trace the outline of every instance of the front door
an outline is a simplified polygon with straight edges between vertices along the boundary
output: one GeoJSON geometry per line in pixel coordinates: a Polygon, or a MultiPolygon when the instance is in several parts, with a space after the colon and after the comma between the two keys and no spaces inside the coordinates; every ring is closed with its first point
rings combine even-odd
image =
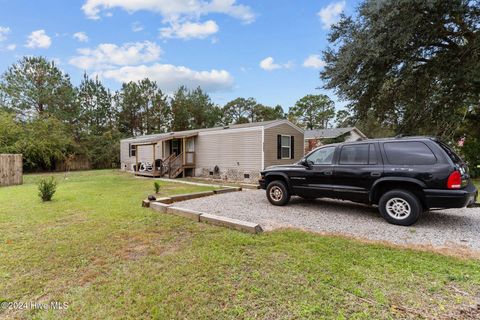
{"type": "Polygon", "coordinates": [[[308,155],[305,159],[309,166],[305,170],[305,179],[297,188],[297,194],[312,197],[329,197],[333,196],[332,177],[334,166],[333,162],[336,148],[335,146],[326,146],[328,147],[321,148],[308,155]]]}
{"type": "Polygon", "coordinates": [[[180,154],[182,150],[182,146],[181,141],[180,139],[172,139],[170,143],[170,153],[173,154],[178,155],[180,154]]]}

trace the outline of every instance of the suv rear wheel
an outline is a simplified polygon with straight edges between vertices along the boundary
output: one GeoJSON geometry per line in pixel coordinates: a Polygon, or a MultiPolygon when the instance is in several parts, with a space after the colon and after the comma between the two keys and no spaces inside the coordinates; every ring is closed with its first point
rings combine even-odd
{"type": "Polygon", "coordinates": [[[290,194],[284,182],[279,180],[275,180],[268,184],[266,192],[267,193],[267,197],[270,203],[274,205],[281,206],[282,206],[288,203],[290,199],[290,194]]]}
{"type": "Polygon", "coordinates": [[[415,223],[419,218],[423,210],[419,199],[412,193],[406,190],[402,190],[397,190],[389,191],[382,195],[379,202],[379,210],[382,215],[388,222],[396,225],[409,226],[415,223]]]}

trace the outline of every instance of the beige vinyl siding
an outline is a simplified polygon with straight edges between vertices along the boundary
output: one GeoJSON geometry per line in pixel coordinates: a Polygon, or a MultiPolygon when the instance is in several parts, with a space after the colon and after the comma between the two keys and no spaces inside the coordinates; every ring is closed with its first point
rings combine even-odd
{"type": "Polygon", "coordinates": [[[132,170],[132,166],[135,162],[135,158],[129,156],[129,145],[130,145],[128,141],[121,141],[120,151],[121,169],[123,170],[130,171],[132,170]]]}
{"type": "Polygon", "coordinates": [[[200,133],[195,141],[196,165],[197,168],[209,168],[213,169],[216,165],[222,170],[230,169],[247,170],[261,170],[262,162],[262,131],[260,127],[255,129],[241,130],[229,132],[223,131],[216,132],[200,133]]]}
{"type": "Polygon", "coordinates": [[[264,148],[265,152],[264,159],[265,163],[265,167],[271,166],[273,165],[290,164],[300,160],[304,154],[304,134],[298,130],[287,123],[283,123],[269,128],[265,128],[264,133],[264,139],[265,143],[264,148]],[[294,136],[294,159],[277,159],[277,135],[287,135],[294,136]]]}
{"type": "MultiPolygon", "coordinates": [[[[132,171],[132,165],[135,164],[136,158],[135,156],[131,157],[129,155],[130,153],[129,148],[131,143],[127,141],[121,141],[120,160],[121,158],[121,169],[123,170],[132,171]]],[[[138,145],[138,162],[148,162],[153,163],[153,145],[138,145]]],[[[157,159],[162,159],[162,151],[161,142],[156,146],[155,157],[157,159]]]]}

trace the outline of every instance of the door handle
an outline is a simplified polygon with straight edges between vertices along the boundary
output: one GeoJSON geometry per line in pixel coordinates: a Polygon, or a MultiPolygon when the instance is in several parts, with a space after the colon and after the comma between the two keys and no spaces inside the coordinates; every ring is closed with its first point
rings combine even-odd
{"type": "Polygon", "coordinates": [[[333,171],[325,171],[324,174],[328,176],[331,176],[333,173],[333,171]]]}
{"type": "Polygon", "coordinates": [[[371,172],[371,174],[369,174],[373,177],[380,177],[381,176],[381,172],[371,172]]]}

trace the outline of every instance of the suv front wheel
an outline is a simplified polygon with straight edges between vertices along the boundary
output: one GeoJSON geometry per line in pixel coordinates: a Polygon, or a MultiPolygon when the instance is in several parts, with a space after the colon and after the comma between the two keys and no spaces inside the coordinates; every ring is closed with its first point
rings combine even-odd
{"type": "Polygon", "coordinates": [[[391,190],[382,195],[379,202],[379,210],[382,215],[388,222],[396,225],[409,226],[415,223],[419,218],[423,211],[422,206],[417,196],[406,190],[391,190]]]}
{"type": "Polygon", "coordinates": [[[268,184],[266,191],[267,197],[270,203],[274,205],[281,206],[282,206],[288,203],[290,199],[290,195],[286,186],[284,182],[279,180],[275,180],[268,184]]]}

